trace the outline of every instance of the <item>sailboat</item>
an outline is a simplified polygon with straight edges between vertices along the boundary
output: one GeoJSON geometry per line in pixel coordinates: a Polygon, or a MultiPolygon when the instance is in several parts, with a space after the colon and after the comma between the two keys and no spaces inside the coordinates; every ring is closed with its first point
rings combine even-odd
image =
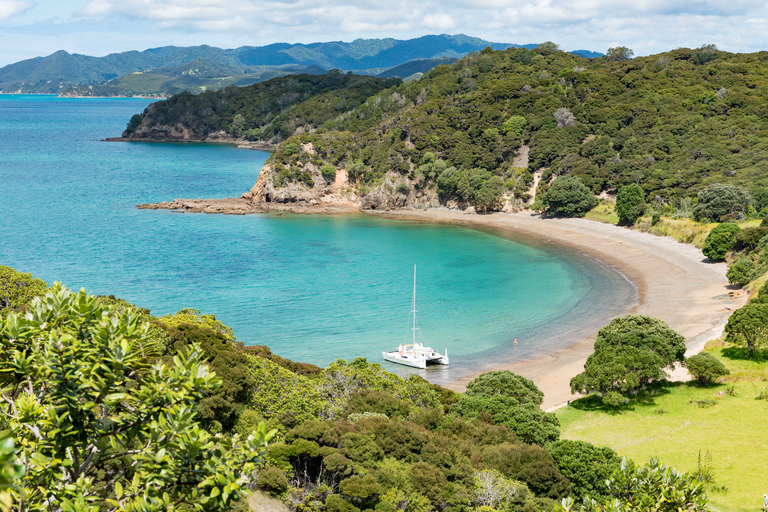
{"type": "Polygon", "coordinates": [[[418,329],[416,319],[416,267],[414,264],[414,276],[412,306],[412,343],[399,346],[396,350],[382,352],[383,358],[387,361],[417,368],[425,369],[428,364],[432,364],[449,365],[449,360],[446,349],[444,355],[437,352],[430,347],[425,347],[423,344],[416,341],[416,332],[418,329]]]}

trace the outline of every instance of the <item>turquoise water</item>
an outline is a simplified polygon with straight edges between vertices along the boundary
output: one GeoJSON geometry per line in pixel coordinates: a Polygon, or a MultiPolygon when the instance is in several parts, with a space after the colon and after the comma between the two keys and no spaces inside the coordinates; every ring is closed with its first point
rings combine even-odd
{"type": "MultiPolygon", "coordinates": [[[[251,188],[268,154],[224,145],[115,143],[102,142],[101,138],[119,135],[127,120],[150,102],[142,99],[62,99],[51,96],[0,96],[0,263],[73,288],[84,287],[94,294],[113,294],[163,315],[188,306],[218,316],[245,344],[265,344],[284,357],[324,365],[338,358],[364,357],[380,362],[382,349],[390,349],[407,340],[414,263],[418,266],[418,308],[422,338],[436,349],[448,348],[452,367],[424,373],[439,382],[494,362],[530,357],[573,343],[613,316],[627,311],[637,298],[634,288],[620,274],[582,255],[529,240],[503,238],[491,233],[460,227],[385,220],[367,216],[213,215],[137,210],[135,204],[181,198],[233,197],[251,188]],[[521,340],[517,350],[510,343],[516,336],[521,340]]],[[[410,371],[387,364],[390,370],[410,371]]]]}

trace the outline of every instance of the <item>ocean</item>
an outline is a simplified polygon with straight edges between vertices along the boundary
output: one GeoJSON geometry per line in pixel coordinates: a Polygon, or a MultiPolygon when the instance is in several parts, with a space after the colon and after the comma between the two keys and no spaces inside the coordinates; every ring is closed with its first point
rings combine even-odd
{"type": "Polygon", "coordinates": [[[136,204],[184,198],[218,198],[238,196],[252,187],[268,154],[219,144],[141,143],[102,142],[105,137],[119,136],[130,117],[150,104],[149,99],[59,98],[54,96],[0,95],[0,264],[95,294],[113,294],[152,311],[157,317],[190,307],[212,315],[232,327],[239,342],[266,345],[283,357],[324,366],[337,359],[365,357],[401,374],[418,373],[435,382],[445,382],[497,362],[514,361],[541,355],[578,341],[614,316],[626,313],[638,299],[634,286],[615,270],[576,252],[543,243],[464,227],[383,219],[364,215],[318,216],[275,214],[228,216],[137,209],[136,204]],[[382,362],[381,353],[408,341],[414,264],[417,268],[417,303],[420,340],[450,355],[451,367],[421,371],[382,362]]]}

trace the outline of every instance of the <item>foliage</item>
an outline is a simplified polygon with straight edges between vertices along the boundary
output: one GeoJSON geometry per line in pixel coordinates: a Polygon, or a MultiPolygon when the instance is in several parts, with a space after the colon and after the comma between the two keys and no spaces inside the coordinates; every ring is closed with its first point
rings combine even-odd
{"type": "Polygon", "coordinates": [[[760,303],[750,303],[734,311],[731,315],[725,327],[726,337],[726,341],[734,344],[747,346],[749,358],[752,357],[756,348],[768,343],[768,305],[760,303]]]}
{"type": "Polygon", "coordinates": [[[741,228],[737,225],[733,223],[722,223],[711,230],[705,241],[702,251],[705,256],[715,261],[724,259],[725,255],[730,251],[735,243],[735,239],[741,228]]]}
{"type": "Polygon", "coordinates": [[[546,214],[568,217],[583,217],[586,213],[597,205],[598,200],[582,182],[577,176],[561,176],[556,179],[545,193],[542,199],[542,203],[546,214]]]}
{"type": "Polygon", "coordinates": [[[15,311],[20,311],[31,302],[33,298],[43,295],[46,289],[46,283],[42,280],[38,278],[34,278],[31,273],[22,273],[17,271],[10,267],[0,265],[0,315],[6,314],[15,311]]]}
{"type": "Polygon", "coordinates": [[[18,458],[26,467],[26,474],[15,482],[21,490],[10,490],[16,500],[23,496],[27,510],[49,510],[52,506],[67,510],[168,510],[193,501],[208,510],[225,510],[245,492],[244,479],[253,471],[263,445],[273,436],[262,428],[243,444],[236,438],[215,437],[199,427],[193,411],[194,403],[221,382],[202,363],[202,350],[196,345],[175,357],[173,367],[148,361],[156,350],[146,338],[146,326],[131,314],[117,315],[105,309],[83,291],[76,294],[57,284],[42,299],[35,299],[25,318],[13,314],[0,320],[0,370],[4,399],[0,427],[11,430],[18,445],[18,458]]]}
{"type": "Polygon", "coordinates": [[[620,188],[617,195],[616,206],[616,211],[619,217],[620,222],[627,225],[634,225],[637,219],[641,217],[645,209],[645,195],[642,189],[639,185],[633,183],[620,188]]]}
{"type": "Polygon", "coordinates": [[[731,374],[720,360],[708,353],[704,352],[693,356],[687,359],[685,364],[690,374],[692,375],[705,387],[715,382],[722,376],[731,374]]]}
{"type": "Polygon", "coordinates": [[[324,369],[312,364],[297,362],[286,359],[272,353],[268,347],[261,345],[248,345],[241,348],[250,354],[258,356],[264,359],[267,359],[280,366],[298,375],[311,376],[320,374],[324,369]]]}
{"type": "Polygon", "coordinates": [[[608,49],[604,57],[608,60],[616,62],[629,60],[633,58],[634,52],[630,49],[624,46],[619,46],[617,47],[612,47],[608,49]]]}
{"type": "Polygon", "coordinates": [[[331,183],[335,180],[336,174],[336,170],[335,166],[328,164],[324,164],[321,169],[321,173],[324,179],[327,183],[331,183]]]}
{"type": "Polygon", "coordinates": [[[289,414],[299,422],[318,417],[325,406],[325,404],[314,383],[304,376],[295,374],[271,361],[257,356],[248,355],[247,364],[248,373],[253,383],[252,391],[248,405],[265,418],[278,418],[282,415],[289,414]]]}
{"type": "Polygon", "coordinates": [[[206,315],[195,309],[188,308],[181,310],[174,314],[160,317],[159,321],[168,327],[178,327],[183,324],[194,325],[211,329],[223,335],[226,340],[234,341],[235,339],[232,329],[216,319],[215,315],[206,315]]]}
{"type": "Polygon", "coordinates": [[[349,363],[343,360],[338,360],[327,367],[323,374],[323,379],[319,385],[319,390],[324,409],[319,416],[325,418],[334,418],[339,417],[346,407],[350,399],[354,394],[363,390],[376,390],[388,393],[394,397],[413,405],[422,406],[439,406],[440,402],[436,392],[426,381],[416,375],[412,375],[405,380],[396,375],[386,372],[379,364],[369,363],[363,358],[357,358],[349,363]]]}
{"type": "Polygon", "coordinates": [[[580,392],[584,393],[598,391],[604,396],[604,401],[613,405],[621,404],[621,400],[617,395],[635,394],[650,383],[665,379],[664,369],[684,360],[685,346],[685,339],[660,319],[639,315],[629,315],[613,320],[599,331],[594,346],[594,353],[590,355],[585,363],[583,372],[571,379],[570,383],[572,392],[580,392]]]}
{"type": "MultiPolygon", "coordinates": [[[[695,512],[704,512],[707,508],[707,495],[703,484],[699,483],[694,476],[680,471],[673,467],[659,464],[658,459],[652,458],[648,464],[641,467],[623,457],[620,467],[607,482],[607,486],[614,499],[605,506],[606,512],[627,512],[636,510],[666,512],[677,512],[684,510],[695,512]]],[[[582,506],[575,506],[573,499],[569,498],[564,500],[554,508],[558,512],[570,512],[574,511],[589,512],[600,510],[600,505],[593,500],[585,499],[582,506]]]]}
{"type": "Polygon", "coordinates": [[[438,191],[447,198],[455,198],[460,201],[474,204],[484,209],[491,209],[500,198],[503,184],[501,178],[484,169],[478,168],[469,169],[449,167],[442,171],[437,178],[438,191]]]}
{"type": "Polygon", "coordinates": [[[737,213],[746,211],[747,207],[752,204],[753,199],[750,193],[745,189],[733,185],[720,183],[715,183],[702,190],[698,195],[698,202],[693,210],[693,214],[696,219],[707,219],[711,221],[720,221],[725,215],[737,213]]]}
{"type": "Polygon", "coordinates": [[[755,267],[754,263],[750,258],[742,257],[737,260],[734,264],[729,267],[726,276],[730,284],[737,284],[743,287],[747,285],[752,280],[755,267]]]}
{"type": "Polygon", "coordinates": [[[17,461],[16,456],[15,444],[10,431],[2,431],[0,434],[0,511],[5,512],[9,512],[13,504],[13,499],[9,490],[19,491],[15,488],[14,483],[23,477],[25,470],[24,466],[17,461]]]}
{"type": "Polygon", "coordinates": [[[466,418],[475,418],[481,415],[489,415],[494,423],[504,425],[513,430],[520,439],[527,443],[542,445],[557,440],[559,436],[558,423],[554,415],[550,413],[544,413],[539,407],[543,400],[543,394],[532,381],[508,371],[491,371],[480,375],[467,385],[467,392],[449,409],[454,413],[466,418]]]}
{"type": "Polygon", "coordinates": [[[283,494],[288,490],[289,484],[288,480],[283,472],[275,466],[269,466],[258,472],[258,477],[257,482],[258,488],[264,491],[271,496],[278,497],[283,494]]]}
{"type": "Polygon", "coordinates": [[[529,493],[527,487],[523,483],[509,479],[497,470],[489,469],[475,472],[474,496],[473,501],[476,506],[481,507],[486,506],[490,507],[494,510],[501,510],[508,509],[516,503],[524,503],[529,493]]]}
{"type": "Polygon", "coordinates": [[[571,481],[571,495],[577,499],[592,498],[602,503],[609,495],[606,481],[614,471],[618,469],[621,461],[615,451],[606,447],[598,447],[583,441],[575,441],[563,439],[553,443],[547,448],[561,473],[571,481]]]}
{"type": "Polygon", "coordinates": [[[512,115],[506,120],[502,126],[502,131],[507,135],[516,138],[521,138],[524,132],[527,125],[527,121],[524,116],[518,115],[512,115]]]}

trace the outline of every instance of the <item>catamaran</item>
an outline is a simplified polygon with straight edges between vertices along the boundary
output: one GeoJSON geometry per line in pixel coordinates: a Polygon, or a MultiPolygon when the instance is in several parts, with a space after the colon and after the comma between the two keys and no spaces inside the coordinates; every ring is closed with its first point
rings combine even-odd
{"type": "Polygon", "coordinates": [[[387,361],[417,368],[425,369],[428,364],[432,364],[449,365],[449,360],[446,349],[444,355],[437,352],[430,347],[425,347],[423,344],[416,341],[416,332],[418,329],[416,319],[416,266],[414,266],[414,278],[412,304],[412,343],[399,346],[396,350],[382,352],[383,358],[387,361]]]}

